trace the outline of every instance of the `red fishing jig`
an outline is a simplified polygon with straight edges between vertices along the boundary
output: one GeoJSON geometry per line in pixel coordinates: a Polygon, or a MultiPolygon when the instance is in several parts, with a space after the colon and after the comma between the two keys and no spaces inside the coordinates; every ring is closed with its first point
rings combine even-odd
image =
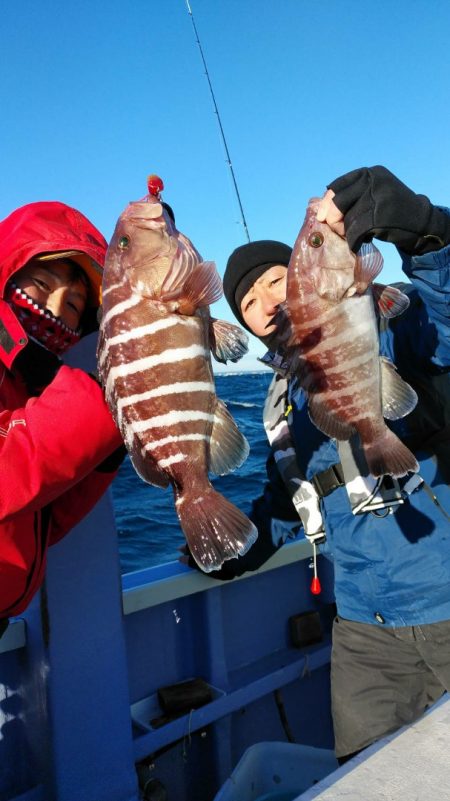
{"type": "Polygon", "coordinates": [[[149,194],[159,199],[160,194],[164,188],[163,180],[158,176],[154,174],[150,174],[147,179],[147,185],[149,194]]]}

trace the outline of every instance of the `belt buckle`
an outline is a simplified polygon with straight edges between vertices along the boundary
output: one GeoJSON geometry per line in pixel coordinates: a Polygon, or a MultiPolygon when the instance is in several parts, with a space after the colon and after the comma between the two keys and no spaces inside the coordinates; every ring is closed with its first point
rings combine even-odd
{"type": "Polygon", "coordinates": [[[313,477],[312,482],[320,497],[325,497],[339,487],[343,485],[343,481],[337,469],[337,465],[331,465],[328,469],[317,474],[313,477]]]}

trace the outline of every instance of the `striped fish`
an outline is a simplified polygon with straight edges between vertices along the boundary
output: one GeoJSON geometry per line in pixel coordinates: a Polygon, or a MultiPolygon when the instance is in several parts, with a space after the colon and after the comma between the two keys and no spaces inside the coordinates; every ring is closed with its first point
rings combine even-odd
{"type": "Polygon", "coordinates": [[[359,436],[370,473],[376,477],[386,474],[399,477],[418,470],[418,464],[413,454],[386,425],[384,418],[392,420],[408,415],[417,403],[417,396],[413,389],[401,379],[392,363],[380,357],[376,309],[385,317],[393,317],[403,312],[409,304],[408,298],[396,288],[373,284],[374,279],[382,269],[383,260],[381,254],[372,244],[363,246],[356,256],[350,250],[345,240],[316,218],[319,199],[312,199],[308,206],[305,220],[296,241],[288,269],[286,306],[291,329],[289,342],[292,346],[293,368],[308,398],[308,409],[312,422],[325,434],[338,440],[348,440],[356,432],[359,436]]]}
{"type": "Polygon", "coordinates": [[[121,432],[134,467],[144,481],[160,487],[172,486],[177,514],[193,558],[205,573],[219,568],[225,560],[244,554],[256,540],[257,530],[248,518],[213,488],[208,477],[209,471],[222,475],[241,465],[248,455],[248,445],[223,403],[216,396],[210,357],[210,351],[221,362],[238,360],[247,350],[247,336],[237,326],[210,318],[208,306],[222,295],[222,284],[213,262],[203,262],[190,241],[177,230],[158,198],[149,195],[146,199],[129,204],[120,217],[107,252],[102,291],[103,300],[98,353],[98,369],[109,407],[121,432]]]}

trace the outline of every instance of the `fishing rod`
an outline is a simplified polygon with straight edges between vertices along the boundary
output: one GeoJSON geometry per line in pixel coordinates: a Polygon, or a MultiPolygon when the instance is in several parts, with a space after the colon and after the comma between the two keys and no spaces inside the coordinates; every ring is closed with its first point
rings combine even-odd
{"type": "Polygon", "coordinates": [[[200,40],[189,0],[186,0],[186,4],[189,16],[190,16],[194,32],[195,39],[199,49],[209,87],[210,93],[212,98],[214,109],[217,119],[222,140],[225,150],[227,162],[231,175],[240,211],[242,223],[248,243],[251,241],[236,179],[226,139],[218,108],[215,97],[213,87],[211,82],[207,65],[200,40]]]}

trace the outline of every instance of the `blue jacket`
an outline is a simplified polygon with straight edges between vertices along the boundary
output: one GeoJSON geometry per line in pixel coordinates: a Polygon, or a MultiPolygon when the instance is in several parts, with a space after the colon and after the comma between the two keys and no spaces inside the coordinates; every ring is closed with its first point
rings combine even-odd
{"type": "MultiPolygon", "coordinates": [[[[334,562],[336,603],[340,616],[351,620],[387,626],[413,625],[450,619],[450,521],[443,510],[450,516],[450,489],[439,468],[435,457],[425,450],[414,447],[422,477],[428,486],[419,488],[393,513],[381,518],[369,513],[353,516],[345,487],[340,487],[321,501],[327,537],[321,551],[334,562]]],[[[439,386],[443,397],[449,398],[450,334],[450,246],[421,257],[403,257],[403,269],[413,285],[409,288],[410,306],[402,316],[391,321],[380,335],[380,352],[394,362],[401,376],[416,388],[421,399],[430,386],[439,386]]],[[[269,482],[262,497],[254,502],[251,515],[259,530],[259,540],[245,557],[227,562],[217,576],[226,579],[258,567],[282,544],[281,538],[274,542],[274,519],[286,521],[285,531],[297,531],[299,521],[272,459],[268,461],[269,482]]],[[[300,468],[308,480],[340,460],[335,443],[317,429],[310,421],[303,391],[299,390],[289,398],[293,408],[291,431],[300,468]]],[[[390,426],[409,444],[412,422],[425,427],[428,439],[434,427],[449,426],[448,410],[441,408],[439,422],[417,420],[416,412],[390,426]]],[[[448,454],[449,440],[440,447],[448,454]]],[[[419,399],[418,412],[425,406],[419,399]]]]}

